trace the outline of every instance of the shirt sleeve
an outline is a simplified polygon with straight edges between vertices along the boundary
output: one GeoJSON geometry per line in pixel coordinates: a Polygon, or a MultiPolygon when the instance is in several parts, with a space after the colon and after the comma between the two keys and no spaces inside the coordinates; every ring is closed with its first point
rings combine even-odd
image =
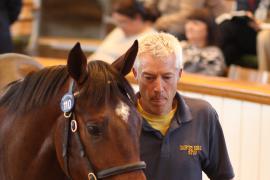
{"type": "Polygon", "coordinates": [[[227,150],[225,140],[218,116],[214,109],[210,113],[209,117],[211,126],[209,132],[210,137],[209,140],[209,156],[208,161],[203,168],[204,171],[211,180],[228,180],[233,178],[234,176],[233,168],[232,167],[227,150]]]}

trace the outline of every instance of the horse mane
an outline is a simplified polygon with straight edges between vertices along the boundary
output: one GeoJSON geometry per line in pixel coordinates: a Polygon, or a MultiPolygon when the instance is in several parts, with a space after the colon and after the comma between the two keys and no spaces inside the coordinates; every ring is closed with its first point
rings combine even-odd
{"type": "Polygon", "coordinates": [[[37,72],[28,74],[23,80],[14,81],[7,86],[7,90],[3,95],[0,100],[0,105],[5,107],[12,112],[26,112],[34,107],[39,106],[46,103],[53,98],[66,81],[68,78],[68,74],[67,70],[65,66],[52,66],[54,67],[45,68],[37,72]]]}
{"type": "MultiPolygon", "coordinates": [[[[60,89],[65,83],[69,76],[66,66],[55,66],[53,67],[45,68],[37,72],[28,74],[22,81],[16,81],[10,84],[5,94],[1,97],[0,102],[0,106],[4,106],[12,112],[26,112],[34,107],[41,106],[47,103],[56,96],[60,89]]],[[[128,97],[133,104],[137,103],[136,102],[136,98],[133,90],[127,80],[108,64],[102,61],[91,61],[88,65],[88,71],[90,80],[88,80],[86,84],[84,84],[82,89],[79,94],[80,97],[87,98],[88,102],[93,104],[90,105],[100,105],[106,101],[106,92],[109,88],[110,93],[110,97],[128,97]]]]}

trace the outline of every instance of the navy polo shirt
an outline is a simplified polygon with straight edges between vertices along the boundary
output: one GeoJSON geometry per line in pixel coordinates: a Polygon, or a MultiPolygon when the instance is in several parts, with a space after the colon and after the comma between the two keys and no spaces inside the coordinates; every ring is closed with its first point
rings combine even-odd
{"type": "Polygon", "coordinates": [[[219,122],[217,113],[210,104],[202,100],[182,97],[178,94],[176,94],[176,99],[178,102],[177,110],[168,131],[164,137],[159,131],[154,129],[148,124],[146,120],[143,121],[142,130],[140,141],[141,151],[141,159],[146,162],[147,166],[145,172],[146,176],[148,180],[202,180],[202,171],[204,171],[211,180],[226,180],[234,177],[233,170],[229,158],[221,126],[219,122]]]}

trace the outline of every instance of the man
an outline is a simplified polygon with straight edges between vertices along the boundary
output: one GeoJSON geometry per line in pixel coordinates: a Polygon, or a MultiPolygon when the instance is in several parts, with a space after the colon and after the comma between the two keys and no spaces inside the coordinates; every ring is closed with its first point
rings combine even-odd
{"type": "Polygon", "coordinates": [[[138,100],[138,109],[144,119],[142,128],[141,139],[141,159],[146,162],[147,167],[145,172],[148,180],[197,180],[202,179],[202,170],[206,173],[211,180],[227,180],[234,177],[233,170],[229,159],[223,134],[216,111],[205,101],[183,97],[177,92],[177,83],[181,77],[182,67],[182,51],[178,41],[174,36],[164,33],[153,33],[145,36],[139,40],[139,52],[133,70],[134,75],[138,82],[139,87],[138,100]]]}
{"type": "Polygon", "coordinates": [[[217,21],[219,25],[219,45],[224,54],[227,66],[232,64],[236,64],[242,66],[252,68],[257,68],[260,70],[270,70],[269,48],[270,44],[269,36],[267,36],[269,29],[265,28],[265,22],[269,22],[270,18],[268,14],[270,11],[270,0],[236,0],[235,3],[236,11],[231,12],[230,14],[226,14],[218,18],[217,21]],[[221,18],[223,17],[231,17],[229,18],[221,18]]]}

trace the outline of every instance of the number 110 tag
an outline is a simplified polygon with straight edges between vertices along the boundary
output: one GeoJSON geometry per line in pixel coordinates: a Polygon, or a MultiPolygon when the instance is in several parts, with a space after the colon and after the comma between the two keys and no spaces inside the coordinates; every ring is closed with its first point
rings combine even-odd
{"type": "Polygon", "coordinates": [[[69,93],[68,93],[64,95],[61,100],[60,106],[62,111],[65,112],[69,112],[73,109],[74,105],[74,98],[73,94],[69,93]]]}

